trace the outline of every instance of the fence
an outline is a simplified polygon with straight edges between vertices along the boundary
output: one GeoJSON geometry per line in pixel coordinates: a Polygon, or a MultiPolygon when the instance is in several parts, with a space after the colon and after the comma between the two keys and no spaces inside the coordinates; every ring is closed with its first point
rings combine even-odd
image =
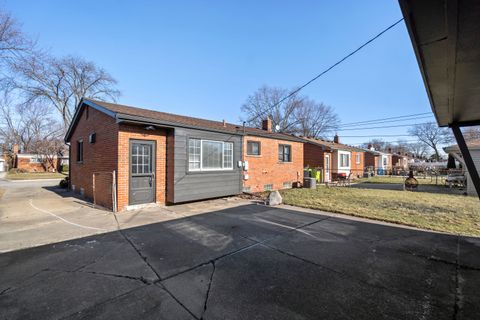
{"type": "Polygon", "coordinates": [[[94,206],[98,205],[107,208],[112,209],[115,213],[117,207],[116,184],[116,174],[115,170],[112,172],[94,172],[92,181],[93,199],[94,206]]]}
{"type": "MultiPolygon", "coordinates": [[[[351,179],[362,178],[366,178],[374,176],[396,176],[404,179],[408,178],[409,170],[402,167],[391,167],[385,168],[368,166],[363,169],[346,169],[342,170],[332,169],[327,169],[320,167],[305,169],[304,177],[305,176],[316,178],[317,182],[324,183],[322,182],[341,180],[350,177],[351,179]]],[[[448,175],[455,174],[462,174],[462,170],[455,169],[437,168],[434,169],[430,168],[412,166],[413,175],[418,179],[430,179],[431,184],[444,185],[448,175]]]]}

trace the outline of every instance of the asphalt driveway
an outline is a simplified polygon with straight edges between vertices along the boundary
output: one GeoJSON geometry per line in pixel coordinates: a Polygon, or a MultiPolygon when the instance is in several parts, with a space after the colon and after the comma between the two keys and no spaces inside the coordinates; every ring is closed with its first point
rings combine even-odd
{"type": "Polygon", "coordinates": [[[480,313],[480,240],[440,234],[298,211],[252,204],[138,227],[109,232],[69,241],[0,254],[0,319],[318,319],[475,319],[480,313]]]}

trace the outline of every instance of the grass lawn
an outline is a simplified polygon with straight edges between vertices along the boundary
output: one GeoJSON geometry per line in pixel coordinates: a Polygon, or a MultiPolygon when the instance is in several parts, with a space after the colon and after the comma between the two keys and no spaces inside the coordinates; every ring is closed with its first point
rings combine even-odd
{"type": "Polygon", "coordinates": [[[65,178],[67,175],[60,173],[54,173],[43,172],[39,173],[8,173],[6,177],[7,179],[12,180],[25,180],[44,179],[57,179],[55,178],[61,179],[65,178]]]}
{"type": "Polygon", "coordinates": [[[418,192],[362,189],[344,187],[330,188],[321,186],[316,189],[296,189],[282,190],[281,193],[285,204],[367,218],[412,226],[420,228],[472,236],[480,236],[480,203],[479,198],[456,195],[435,194],[418,192]]]}
{"type": "MultiPolygon", "coordinates": [[[[375,177],[367,178],[363,178],[359,180],[359,182],[366,183],[389,184],[404,184],[404,178],[400,176],[373,176],[375,177]]],[[[444,185],[444,178],[438,177],[436,181],[435,176],[434,178],[428,177],[425,178],[421,176],[417,176],[416,178],[420,186],[421,185],[444,185]]]]}

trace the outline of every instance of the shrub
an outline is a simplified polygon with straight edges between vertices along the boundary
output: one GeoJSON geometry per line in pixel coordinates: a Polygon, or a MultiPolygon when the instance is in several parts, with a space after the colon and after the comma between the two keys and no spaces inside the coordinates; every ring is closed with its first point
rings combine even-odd
{"type": "Polygon", "coordinates": [[[69,177],[66,177],[60,181],[59,186],[62,188],[68,188],[69,182],[69,177]]]}
{"type": "Polygon", "coordinates": [[[21,168],[13,168],[9,170],[9,173],[12,174],[26,173],[29,172],[25,169],[21,168]]]}
{"type": "Polygon", "coordinates": [[[67,164],[66,164],[62,165],[61,173],[62,172],[69,172],[69,165],[67,164]]]}

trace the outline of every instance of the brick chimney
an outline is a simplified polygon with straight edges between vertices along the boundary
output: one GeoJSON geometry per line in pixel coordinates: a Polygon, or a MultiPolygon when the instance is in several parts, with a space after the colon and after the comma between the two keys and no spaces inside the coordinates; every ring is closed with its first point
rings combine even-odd
{"type": "Polygon", "coordinates": [[[272,132],[272,121],[268,116],[268,118],[262,121],[262,129],[268,131],[268,132],[272,132]]]}
{"type": "Polygon", "coordinates": [[[339,137],[338,134],[335,134],[333,141],[336,143],[340,143],[339,137]]]}

